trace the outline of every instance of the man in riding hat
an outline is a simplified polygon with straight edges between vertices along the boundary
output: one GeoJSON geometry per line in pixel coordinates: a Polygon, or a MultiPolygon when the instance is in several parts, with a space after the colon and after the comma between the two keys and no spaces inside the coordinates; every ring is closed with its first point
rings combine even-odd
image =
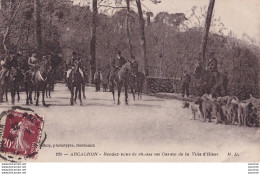
{"type": "Polygon", "coordinates": [[[117,51],[117,61],[114,59],[113,63],[112,63],[115,68],[116,69],[120,69],[126,62],[125,58],[121,55],[121,51],[117,51]]]}
{"type": "MultiPolygon", "coordinates": [[[[68,80],[73,69],[74,70],[75,68],[75,63],[76,61],[81,62],[80,56],[79,58],[78,55],[74,50],[72,53],[72,57],[69,62],[68,65],[70,69],[68,69],[66,77],[68,83],[68,80]]],[[[82,70],[79,66],[79,71],[82,77],[83,79],[84,77],[84,75],[82,70]]]]}

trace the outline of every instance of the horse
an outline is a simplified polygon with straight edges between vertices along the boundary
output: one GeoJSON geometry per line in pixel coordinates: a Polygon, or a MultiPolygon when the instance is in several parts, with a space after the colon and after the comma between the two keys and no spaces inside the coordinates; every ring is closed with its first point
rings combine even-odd
{"type": "Polygon", "coordinates": [[[20,99],[20,87],[23,82],[24,78],[24,76],[22,71],[19,67],[18,69],[17,67],[16,72],[13,77],[14,81],[14,89],[17,94],[17,100],[19,103],[20,99]]]}
{"type": "Polygon", "coordinates": [[[80,105],[82,106],[83,105],[81,97],[81,89],[83,85],[83,79],[79,71],[80,66],[80,62],[76,60],[74,63],[75,65],[75,69],[72,70],[69,77],[68,82],[68,87],[71,93],[70,104],[73,105],[75,100],[77,99],[74,99],[74,93],[76,97],[77,96],[76,92],[80,93],[79,94],[80,105]],[[74,89],[75,87],[76,88],[75,90],[77,91],[74,91],[74,89]]]}
{"type": "Polygon", "coordinates": [[[40,90],[42,93],[42,102],[43,106],[47,106],[45,102],[45,94],[47,83],[47,76],[51,69],[50,63],[46,60],[43,60],[41,63],[40,67],[32,76],[32,73],[30,72],[26,72],[25,79],[25,87],[27,96],[26,100],[26,104],[28,105],[30,100],[31,105],[32,103],[32,93],[34,89],[36,93],[36,106],[39,106],[39,102],[40,90]]]}
{"type": "Polygon", "coordinates": [[[133,98],[135,101],[135,93],[137,90],[138,97],[138,101],[139,99],[142,100],[143,85],[145,80],[145,75],[142,73],[138,71],[136,75],[131,75],[130,78],[130,82],[129,84],[132,95],[133,93],[133,98]]]}
{"type": "Polygon", "coordinates": [[[11,101],[12,105],[14,105],[15,99],[15,92],[18,91],[18,101],[20,100],[19,91],[19,82],[17,82],[21,79],[19,79],[20,75],[18,69],[14,67],[11,67],[9,71],[8,69],[8,75],[1,78],[0,81],[2,88],[2,94],[0,94],[1,96],[5,94],[6,96],[6,101],[8,101],[8,97],[7,94],[10,89],[11,95],[11,101]]]}
{"type": "Polygon", "coordinates": [[[123,85],[125,89],[125,104],[129,105],[128,104],[128,92],[127,92],[129,80],[130,76],[134,74],[137,70],[136,69],[135,63],[129,61],[123,65],[120,69],[121,70],[115,70],[110,73],[109,81],[110,85],[110,89],[113,95],[113,99],[115,102],[114,88],[116,84],[118,91],[118,98],[117,105],[120,105],[120,99],[121,89],[123,85]]]}
{"type": "Polygon", "coordinates": [[[211,94],[214,96],[216,96],[216,92],[220,97],[221,95],[221,88],[223,89],[225,94],[223,95],[227,95],[227,90],[228,80],[227,76],[223,73],[219,72],[213,72],[210,70],[205,69],[201,64],[198,64],[195,69],[194,76],[195,83],[202,89],[202,91],[201,95],[205,94],[203,93],[211,94]]]}

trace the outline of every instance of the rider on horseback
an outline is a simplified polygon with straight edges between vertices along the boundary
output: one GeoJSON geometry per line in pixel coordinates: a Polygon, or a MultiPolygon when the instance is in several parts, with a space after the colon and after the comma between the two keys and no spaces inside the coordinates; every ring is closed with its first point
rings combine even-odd
{"type": "Polygon", "coordinates": [[[32,52],[32,56],[28,58],[28,65],[30,70],[34,72],[36,71],[38,64],[38,60],[36,56],[36,55],[35,51],[33,54],[32,52]]]}
{"type": "Polygon", "coordinates": [[[13,64],[13,63],[15,59],[15,54],[12,52],[11,52],[8,54],[10,55],[1,60],[1,66],[2,68],[0,74],[0,78],[2,79],[4,77],[8,77],[9,75],[9,74],[11,67],[15,66],[13,64]]]}
{"type": "MultiPolygon", "coordinates": [[[[40,63],[36,56],[36,55],[35,51],[33,54],[32,52],[32,56],[28,58],[29,73],[30,71],[31,75],[33,84],[36,76],[37,73],[39,77],[42,81],[45,81],[43,77],[42,76],[41,72],[39,70],[40,66],[39,63],[40,63]]],[[[42,59],[44,61],[46,60],[46,56],[43,56],[42,59]]]]}
{"type": "Polygon", "coordinates": [[[33,52],[31,57],[28,58],[29,73],[30,71],[34,80],[34,78],[38,68],[38,60],[36,56],[36,52],[33,52]]]}
{"type": "Polygon", "coordinates": [[[112,63],[113,67],[114,67],[115,71],[120,69],[126,62],[125,58],[121,55],[121,51],[118,51],[117,54],[118,61],[117,61],[114,59],[112,63]]]}
{"type": "Polygon", "coordinates": [[[126,62],[125,58],[121,55],[121,51],[118,50],[117,53],[117,60],[115,59],[114,58],[111,64],[112,66],[112,70],[109,74],[108,77],[109,77],[108,81],[109,81],[110,90],[111,90],[111,86],[113,82],[112,81],[114,80],[117,73],[126,62]]]}
{"type": "Polygon", "coordinates": [[[16,54],[10,54],[10,67],[18,68],[18,54],[14,55],[16,54]]]}
{"type": "Polygon", "coordinates": [[[130,61],[133,66],[134,74],[135,78],[137,76],[138,72],[138,62],[136,60],[135,56],[131,56],[131,57],[130,61]]]}
{"type": "MultiPolygon", "coordinates": [[[[76,65],[75,66],[76,60],[79,64],[81,61],[80,57],[78,57],[78,55],[74,50],[72,53],[72,57],[68,64],[68,67],[71,68],[67,71],[66,80],[68,84],[68,80],[72,71],[74,70],[76,65]]],[[[82,77],[83,79],[84,77],[84,75],[82,70],[79,66],[79,71],[82,77]]]]}

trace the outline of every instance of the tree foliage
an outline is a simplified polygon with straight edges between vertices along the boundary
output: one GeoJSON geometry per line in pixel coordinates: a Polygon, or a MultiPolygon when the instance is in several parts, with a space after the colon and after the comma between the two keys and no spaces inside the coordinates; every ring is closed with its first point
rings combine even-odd
{"type": "MultiPolygon", "coordinates": [[[[144,32],[145,30],[146,46],[149,75],[153,77],[174,78],[181,78],[183,70],[187,70],[191,74],[193,74],[195,62],[199,55],[201,37],[204,25],[206,12],[206,8],[193,7],[191,16],[187,16],[183,13],[176,13],[170,14],[166,12],[161,12],[157,14],[153,14],[150,12],[143,13],[145,25],[144,32]]],[[[41,11],[43,44],[43,48],[46,53],[51,53],[55,55],[62,53],[64,59],[60,63],[66,62],[71,56],[72,51],[77,51],[80,55],[88,72],[90,69],[90,55],[89,51],[91,35],[92,9],[87,6],[73,5],[70,0],[41,0],[41,11]]],[[[236,38],[231,30],[228,36],[223,34],[226,29],[221,20],[213,15],[206,53],[207,61],[209,57],[208,53],[210,49],[214,51],[219,64],[219,71],[228,73],[229,80],[229,89],[231,94],[235,94],[244,98],[250,93],[258,95],[258,75],[259,69],[258,64],[260,52],[258,47],[254,46],[254,39],[249,37],[245,33],[245,37],[249,42],[244,42],[236,38]]],[[[112,59],[116,58],[116,51],[120,49],[125,59],[130,59],[129,46],[128,47],[126,24],[127,10],[124,5],[122,0],[115,10],[112,16],[105,13],[99,13],[97,16],[96,67],[107,73],[109,70],[112,59]]],[[[12,23],[8,40],[6,44],[9,49],[22,50],[27,57],[35,47],[35,42],[33,18],[33,2],[29,0],[23,1],[17,14],[12,23]]],[[[129,29],[132,48],[132,53],[136,58],[139,64],[140,71],[144,70],[144,62],[142,54],[142,47],[140,41],[139,15],[136,8],[133,4],[136,1],[130,1],[131,7],[129,18],[129,29]]],[[[2,6],[0,17],[0,29],[1,35],[0,39],[2,43],[10,15],[7,6],[2,6]]],[[[101,8],[101,4],[98,0],[99,11],[106,12],[108,7],[101,8]]],[[[3,44],[0,44],[0,52],[5,53],[3,44]]],[[[18,4],[13,4],[14,11],[18,4]]]]}

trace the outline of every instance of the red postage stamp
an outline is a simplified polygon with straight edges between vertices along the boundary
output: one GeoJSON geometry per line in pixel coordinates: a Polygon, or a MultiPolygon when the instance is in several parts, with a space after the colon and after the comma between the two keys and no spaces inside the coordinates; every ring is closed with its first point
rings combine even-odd
{"type": "Polygon", "coordinates": [[[26,112],[19,110],[9,110],[6,114],[6,118],[4,127],[1,140],[1,153],[7,154],[10,158],[10,154],[12,156],[16,156],[20,158],[35,158],[36,154],[38,153],[40,142],[41,135],[44,121],[44,117],[31,112],[26,112]]]}

